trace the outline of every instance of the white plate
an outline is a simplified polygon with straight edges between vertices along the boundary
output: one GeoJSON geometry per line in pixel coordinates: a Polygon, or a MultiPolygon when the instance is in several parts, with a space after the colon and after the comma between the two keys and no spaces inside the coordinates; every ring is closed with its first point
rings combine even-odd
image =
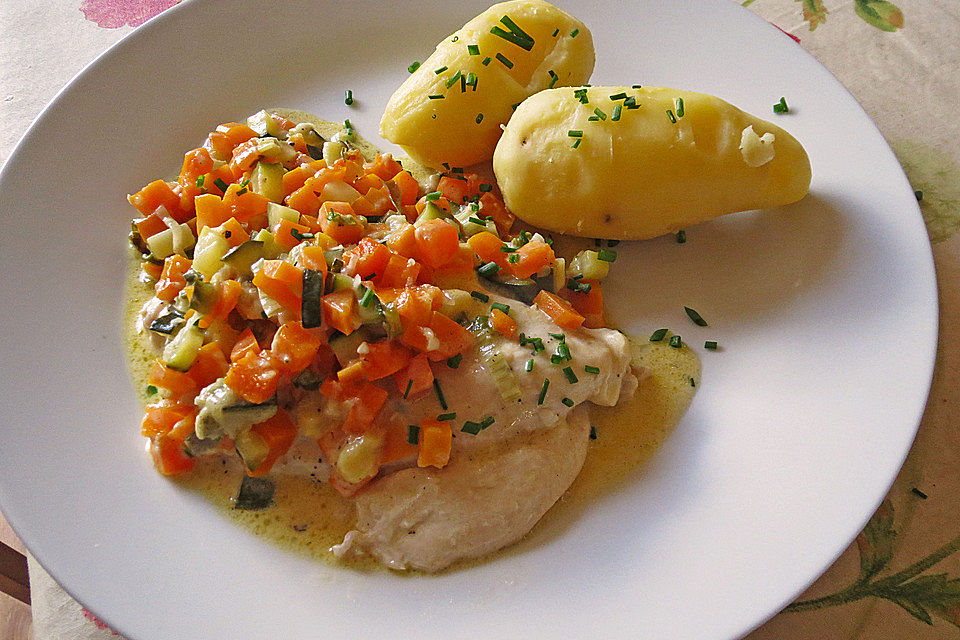
{"type": "Polygon", "coordinates": [[[798,45],[745,10],[727,1],[562,2],[592,28],[598,51],[593,83],[667,85],[714,93],[793,132],[809,150],[814,172],[812,192],[801,204],[762,214],[742,214],[690,229],[684,246],[668,238],[622,246],[621,279],[606,290],[616,319],[639,333],[670,325],[699,350],[706,338],[720,340],[722,351],[704,353],[703,386],[690,411],[654,461],[620,492],[594,503],[560,532],[505,558],[450,575],[411,578],[337,570],[292,556],[238,528],[195,495],[177,489],[154,472],[137,433],[138,412],[119,340],[124,240],[131,211],[123,197],[155,177],[176,172],[180,156],[216,124],[274,104],[302,108],[335,119],[348,117],[373,140],[381,109],[413,59],[425,60],[433,44],[485,7],[481,3],[212,0],[184,3],[138,30],[79,74],[33,125],[0,175],[0,265],[4,336],[0,488],[3,510],[36,557],[70,593],[123,634],[140,639],[353,637],[599,637],[727,639],[743,634],[790,601],[844,550],[886,493],[911,443],[926,399],[935,353],[937,308],[930,248],[910,186],[877,129],[847,92],[798,45]],[[697,308],[712,325],[696,328],[683,315],[682,304],[697,308]],[[785,95],[793,113],[774,117],[771,106],[785,95]],[[359,101],[352,109],[341,102],[348,87],[359,101]]]}

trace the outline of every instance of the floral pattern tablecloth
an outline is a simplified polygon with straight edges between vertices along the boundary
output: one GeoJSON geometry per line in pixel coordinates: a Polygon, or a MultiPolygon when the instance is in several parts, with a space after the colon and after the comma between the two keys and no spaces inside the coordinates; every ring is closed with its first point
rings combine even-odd
{"type": "MultiPolygon", "coordinates": [[[[941,308],[941,333],[933,387],[917,440],[889,496],[856,541],[800,599],[748,637],[752,640],[934,640],[960,637],[960,431],[960,387],[957,383],[960,360],[960,163],[960,120],[954,111],[960,103],[960,3],[955,0],[770,0],[746,0],[740,4],[783,29],[837,76],[869,112],[889,141],[917,192],[935,256],[941,308]]],[[[178,0],[3,0],[0,9],[0,161],[6,160],[20,135],[61,86],[94,57],[149,18],[175,5],[178,0]]],[[[31,563],[34,633],[37,640],[116,638],[115,634],[66,595],[36,563],[31,563]]]]}

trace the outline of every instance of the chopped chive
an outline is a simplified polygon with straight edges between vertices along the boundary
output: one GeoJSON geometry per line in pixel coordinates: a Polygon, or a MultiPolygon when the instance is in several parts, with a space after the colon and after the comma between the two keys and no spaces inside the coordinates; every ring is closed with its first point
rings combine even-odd
{"type": "Polygon", "coordinates": [[[613,110],[613,113],[611,119],[613,121],[620,121],[622,106],[620,105],[616,105],[613,110]]]}
{"type": "Polygon", "coordinates": [[[442,165],[445,169],[449,170],[451,169],[450,165],[446,162],[443,162],[442,165]]]}
{"type": "Polygon", "coordinates": [[[559,79],[558,75],[552,70],[548,70],[548,75],[552,78],[547,88],[553,88],[559,79]]]}
{"type": "Polygon", "coordinates": [[[597,108],[594,109],[594,114],[601,120],[606,120],[606,115],[601,109],[597,108]]]}
{"type": "Polygon", "coordinates": [[[599,116],[593,115],[589,117],[588,116],[588,121],[593,122],[600,121],[600,118],[598,117],[599,116]]]}
{"type": "Polygon", "coordinates": [[[569,407],[573,407],[575,403],[574,402],[573,400],[568,397],[564,397],[561,401],[565,406],[569,407]]]}
{"type": "Polygon", "coordinates": [[[928,498],[928,495],[922,491],[914,487],[911,490],[912,493],[925,500],[928,498]]]}
{"type": "Polygon", "coordinates": [[[444,95],[440,94],[430,94],[432,95],[428,95],[428,99],[434,100],[437,99],[444,99],[445,97],[444,95]]]}
{"type": "Polygon", "coordinates": [[[352,90],[347,90],[345,91],[344,102],[348,106],[353,104],[354,100],[352,90]]]}
{"type": "Polygon", "coordinates": [[[656,330],[652,333],[649,339],[650,342],[658,342],[663,340],[669,329],[664,328],[656,330]]]}
{"type": "Polygon", "coordinates": [[[786,102],[785,97],[781,97],[779,102],[773,106],[774,113],[780,114],[789,112],[789,108],[786,102]]]}
{"type": "Polygon", "coordinates": [[[488,295],[478,291],[471,291],[470,296],[480,301],[485,303],[489,301],[489,297],[488,295]]]}
{"type": "Polygon", "coordinates": [[[487,66],[492,60],[492,58],[490,57],[485,57],[481,63],[482,65],[487,66]]]}
{"type": "Polygon", "coordinates": [[[717,350],[719,344],[715,341],[706,341],[704,345],[705,348],[709,350],[717,350]]]}
{"type": "Polygon", "coordinates": [[[375,292],[371,289],[365,289],[365,293],[361,296],[360,302],[361,306],[365,307],[369,307],[372,303],[376,297],[375,292]]]}
{"type": "Polygon", "coordinates": [[[684,102],[682,98],[679,97],[675,99],[676,117],[678,118],[683,117],[684,113],[684,102]]]}
{"type": "Polygon", "coordinates": [[[450,421],[456,419],[456,412],[452,412],[450,413],[446,413],[438,415],[437,418],[438,421],[450,421]]]}
{"type": "Polygon", "coordinates": [[[478,80],[477,75],[473,72],[469,72],[466,77],[465,84],[472,87],[475,92],[478,80]]]}
{"type": "Polygon", "coordinates": [[[638,85],[640,84],[636,85],[632,85],[631,89],[632,88],[634,89],[638,89],[642,88],[642,85],[638,85]]]}
{"type": "Polygon", "coordinates": [[[591,425],[590,430],[589,437],[592,441],[597,439],[597,432],[595,427],[591,425]]]}
{"type": "Polygon", "coordinates": [[[573,371],[571,367],[568,366],[562,369],[562,371],[568,382],[573,383],[577,383],[578,379],[576,375],[573,371]]]}
{"type": "Polygon", "coordinates": [[[628,95],[624,92],[619,92],[621,93],[614,94],[609,96],[610,99],[615,101],[618,100],[626,99],[628,95]]]}
{"type": "Polygon", "coordinates": [[[583,104],[587,104],[589,100],[587,96],[587,89],[583,88],[574,90],[574,97],[579,100],[583,104]]]}
{"type": "Polygon", "coordinates": [[[598,259],[605,262],[612,262],[616,261],[617,257],[617,252],[609,249],[601,249],[597,252],[598,254],[598,259]]]}
{"type": "Polygon", "coordinates": [[[535,43],[535,41],[530,35],[525,32],[507,16],[503,16],[500,20],[510,31],[506,31],[498,26],[494,26],[490,31],[492,34],[502,38],[522,48],[527,51],[530,51],[535,43]]]}
{"type": "Polygon", "coordinates": [[[463,358],[462,354],[459,353],[447,359],[446,363],[449,368],[453,369],[457,369],[460,365],[463,358]]]}
{"type": "Polygon", "coordinates": [[[473,216],[468,217],[468,222],[476,224],[483,226],[487,226],[485,221],[473,216]]]}
{"type": "Polygon", "coordinates": [[[451,171],[454,173],[463,174],[464,172],[464,168],[460,167],[451,167],[451,171]]]}
{"type": "Polygon", "coordinates": [[[678,335],[673,335],[669,340],[669,345],[674,348],[680,348],[682,345],[682,338],[678,335]]]}
{"type": "Polygon", "coordinates": [[[557,348],[557,355],[566,360],[572,360],[572,356],[569,347],[565,342],[561,342],[557,348]]]}
{"type": "Polygon", "coordinates": [[[418,61],[413,61],[408,67],[408,72],[410,73],[414,73],[421,65],[422,64],[418,61]]]}
{"type": "Polygon", "coordinates": [[[560,341],[565,341],[566,337],[564,333],[549,333],[548,335],[551,337],[560,341]]]}
{"type": "Polygon", "coordinates": [[[584,368],[585,372],[590,374],[597,375],[600,373],[600,368],[595,366],[589,365],[585,365],[584,368]]]}
{"type": "Polygon", "coordinates": [[[437,69],[436,69],[434,73],[438,75],[447,70],[449,68],[445,65],[441,67],[437,69]]]}
{"type": "Polygon", "coordinates": [[[634,106],[636,106],[636,101],[635,97],[631,96],[629,96],[624,100],[623,105],[624,106],[628,108],[630,108],[634,106]]]}
{"type": "Polygon", "coordinates": [[[204,175],[199,175],[196,181],[196,186],[199,188],[203,188],[206,176],[204,175]]]}
{"type": "Polygon", "coordinates": [[[549,379],[545,378],[540,392],[538,398],[537,405],[542,405],[545,399],[549,386],[549,379]]]}
{"type": "Polygon", "coordinates": [[[668,117],[671,122],[675,124],[677,123],[677,119],[674,115],[673,111],[668,109],[666,112],[668,117]]]}
{"type": "Polygon", "coordinates": [[[579,29],[577,28],[576,28],[571,32],[570,36],[571,38],[575,38],[579,33],[579,29]]]}
{"type": "Polygon", "coordinates": [[[526,362],[525,369],[525,371],[529,372],[533,370],[534,366],[534,359],[532,358],[526,362]]]}
{"type": "Polygon", "coordinates": [[[576,278],[572,278],[568,280],[567,287],[573,291],[579,293],[589,293],[592,289],[592,285],[588,283],[581,282],[576,278]]]}
{"type": "Polygon", "coordinates": [[[607,246],[613,248],[611,247],[615,247],[620,244],[621,240],[617,240],[609,239],[611,240],[607,240],[607,246]]]}
{"type": "Polygon", "coordinates": [[[476,117],[476,123],[479,124],[482,122],[483,118],[484,117],[482,113],[479,113],[476,117]]]}
{"type": "Polygon", "coordinates": [[[315,238],[315,234],[310,232],[302,233],[295,228],[291,228],[290,232],[291,236],[298,240],[302,242],[302,241],[315,238]]]}
{"type": "Polygon", "coordinates": [[[495,57],[508,69],[513,69],[514,63],[500,53],[497,53],[495,57]]]}
{"type": "Polygon", "coordinates": [[[686,242],[686,234],[685,230],[681,229],[676,234],[676,242],[680,244],[682,244],[686,242]]]}
{"type": "Polygon", "coordinates": [[[226,192],[229,186],[224,180],[220,178],[216,178],[213,183],[222,191],[226,192]]]}
{"type": "Polygon", "coordinates": [[[148,385],[146,388],[146,392],[148,395],[152,395],[157,393],[158,392],[158,388],[156,386],[152,385],[148,385]]]}
{"type": "Polygon", "coordinates": [[[508,263],[513,264],[517,264],[519,261],[519,255],[517,254],[508,254],[507,259],[508,263]]]}
{"type": "Polygon", "coordinates": [[[427,194],[423,197],[429,202],[437,201],[442,195],[442,191],[436,191],[427,194]]]}
{"type": "Polygon", "coordinates": [[[477,274],[483,277],[489,278],[493,276],[500,271],[500,266],[494,262],[490,262],[483,265],[477,269],[477,274]]]}
{"type": "Polygon", "coordinates": [[[573,149],[579,148],[578,147],[582,141],[583,140],[579,138],[575,140],[572,146],[573,149]]]}
{"type": "Polygon", "coordinates": [[[445,399],[442,389],[438,380],[434,379],[433,383],[433,387],[435,391],[439,403],[444,410],[449,409],[445,399]]]}
{"type": "Polygon", "coordinates": [[[583,134],[582,130],[569,130],[568,133],[568,137],[576,137],[578,138],[583,136],[583,134]]]}
{"type": "Polygon", "coordinates": [[[691,388],[692,387],[696,387],[696,383],[694,378],[692,377],[689,378],[691,388]]]}
{"type": "Polygon", "coordinates": [[[237,194],[238,196],[246,194],[248,191],[248,190],[245,186],[237,191],[237,194]]]}
{"type": "MultiPolygon", "coordinates": [[[[923,191],[921,190],[917,190],[913,193],[915,193],[915,197],[918,202],[922,202],[923,198],[923,191]]],[[[202,180],[203,175],[202,177],[198,179],[198,181],[202,180]]],[[[202,186],[202,184],[198,184],[198,186],[202,186]]]]}
{"type": "Polygon", "coordinates": [[[559,355],[557,354],[553,354],[555,355],[551,355],[550,359],[552,364],[559,364],[563,362],[563,358],[559,355]]]}
{"type": "Polygon", "coordinates": [[[552,37],[556,37],[559,33],[559,28],[556,28],[552,35],[552,37]]]}
{"type": "Polygon", "coordinates": [[[419,441],[419,437],[420,427],[417,425],[408,425],[407,430],[407,442],[412,445],[416,445],[419,441]]]}
{"type": "Polygon", "coordinates": [[[689,318],[697,325],[703,327],[709,326],[707,323],[697,311],[691,308],[684,306],[684,309],[689,318]]]}
{"type": "Polygon", "coordinates": [[[494,424],[495,420],[494,416],[488,416],[482,420],[480,424],[482,429],[480,430],[485,429],[494,424]]]}
{"type": "Polygon", "coordinates": [[[508,305],[498,302],[494,302],[496,303],[491,304],[491,308],[499,310],[505,314],[509,314],[510,308],[508,305]]]}
{"type": "Polygon", "coordinates": [[[461,428],[461,432],[467,433],[473,435],[477,435],[482,428],[480,423],[471,421],[466,421],[461,428]]]}
{"type": "Polygon", "coordinates": [[[481,183],[479,186],[479,191],[482,192],[491,192],[493,189],[493,184],[481,183]]]}
{"type": "Polygon", "coordinates": [[[479,50],[479,46],[475,44],[469,44],[471,45],[467,45],[468,54],[472,56],[479,55],[480,51],[479,50]]]}
{"type": "Polygon", "coordinates": [[[402,398],[407,399],[410,391],[411,391],[412,387],[413,381],[411,378],[408,382],[402,398]]]}
{"type": "Polygon", "coordinates": [[[462,75],[461,71],[458,70],[452,77],[448,79],[445,83],[446,88],[451,88],[457,81],[461,79],[462,75]]]}

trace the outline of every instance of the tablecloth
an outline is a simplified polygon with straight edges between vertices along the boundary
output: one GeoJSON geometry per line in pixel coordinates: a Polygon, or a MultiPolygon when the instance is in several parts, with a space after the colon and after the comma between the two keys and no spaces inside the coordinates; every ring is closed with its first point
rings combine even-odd
{"type": "MultiPolygon", "coordinates": [[[[917,193],[934,252],[939,287],[941,331],[933,386],[916,442],[892,490],[866,528],[832,567],[792,605],[747,637],[753,640],[936,640],[960,636],[960,517],[960,438],[957,434],[960,385],[956,385],[960,354],[960,165],[960,119],[955,114],[960,97],[960,2],[951,0],[795,0],[746,0],[743,5],[793,36],[844,83],[874,119],[896,153],[917,193]]],[[[173,6],[178,0],[4,0],[0,7],[0,161],[5,160],[28,125],[61,86],[93,58],[149,18],[173,6]]],[[[66,595],[34,561],[30,563],[36,640],[116,639],[116,635],[66,595]]]]}

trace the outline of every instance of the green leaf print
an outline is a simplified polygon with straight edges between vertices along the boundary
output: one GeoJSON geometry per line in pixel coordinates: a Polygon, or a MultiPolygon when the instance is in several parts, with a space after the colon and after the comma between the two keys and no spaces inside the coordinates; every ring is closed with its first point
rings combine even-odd
{"type": "Polygon", "coordinates": [[[897,6],[886,0],[855,0],[855,11],[857,15],[869,24],[884,31],[891,32],[903,27],[904,23],[903,13],[897,6]]]}
{"type": "Polygon", "coordinates": [[[823,4],[822,0],[795,0],[802,3],[803,11],[803,20],[809,24],[810,31],[814,31],[820,24],[824,23],[829,12],[823,4]]]}
{"type": "Polygon", "coordinates": [[[856,540],[860,557],[860,576],[859,580],[865,582],[882,570],[893,556],[896,539],[896,533],[893,528],[893,509],[889,500],[885,500],[861,533],[856,540]]]}

